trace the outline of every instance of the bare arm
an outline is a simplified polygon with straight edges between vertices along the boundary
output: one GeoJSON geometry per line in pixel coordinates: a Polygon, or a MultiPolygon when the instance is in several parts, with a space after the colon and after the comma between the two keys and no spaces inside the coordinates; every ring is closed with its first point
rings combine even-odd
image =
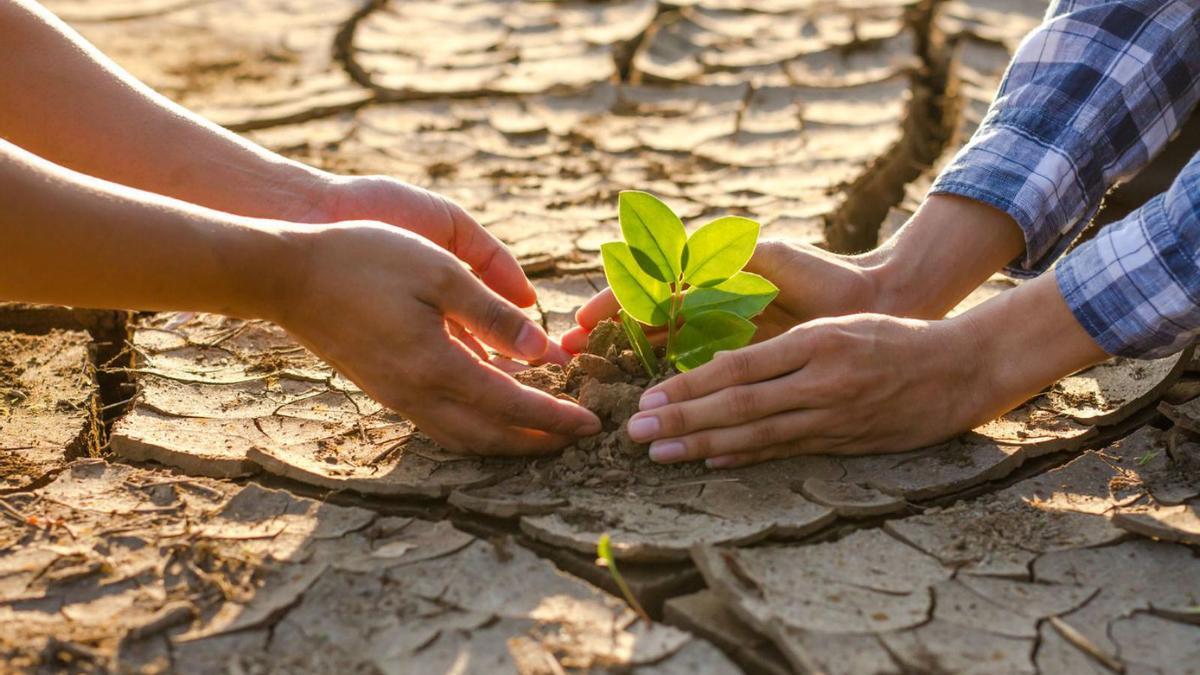
{"type": "Polygon", "coordinates": [[[521,385],[473,352],[477,339],[508,355],[524,359],[541,359],[550,347],[549,338],[523,312],[484,285],[449,254],[422,237],[376,222],[359,221],[310,226],[233,215],[103,181],[62,168],[0,139],[0,298],[81,306],[198,310],[275,321],[382,404],[404,413],[447,448],[478,453],[536,453],[556,450],[572,436],[599,432],[599,421],[588,411],[521,385]],[[471,334],[448,333],[459,325],[471,334]]]}
{"type": "Polygon", "coordinates": [[[105,182],[67,170],[0,140],[0,202],[0,298],[25,301],[91,307],[120,307],[150,310],[179,309],[215,312],[244,317],[271,317],[271,308],[281,305],[284,288],[294,284],[295,267],[288,266],[283,223],[239,217],[105,182]],[[251,283],[246,274],[255,269],[258,279],[251,283]]]}
{"type": "Polygon", "coordinates": [[[378,221],[414,232],[446,249],[473,267],[490,288],[521,307],[533,304],[536,294],[513,256],[458,205],[437,194],[383,176],[339,177],[282,157],[213,124],[150,90],[86,42],[83,38],[32,0],[0,0],[0,137],[68,169],[116,183],[241,216],[278,219],[296,223],[327,223],[352,220],[378,221]]]}
{"type": "Polygon", "coordinates": [[[261,148],[169,101],[132,77],[41,6],[30,0],[0,0],[0,116],[0,137],[63,166],[113,182],[240,215],[302,220],[305,214],[319,210],[321,191],[312,188],[326,177],[320,172],[261,148]]]}

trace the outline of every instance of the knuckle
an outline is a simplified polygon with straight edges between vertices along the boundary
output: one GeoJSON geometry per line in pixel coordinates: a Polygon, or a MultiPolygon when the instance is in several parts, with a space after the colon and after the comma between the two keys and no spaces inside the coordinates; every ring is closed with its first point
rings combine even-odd
{"type": "Polygon", "coordinates": [[[828,353],[835,352],[841,348],[843,344],[842,336],[836,329],[829,327],[823,326],[814,330],[809,337],[809,341],[814,351],[822,353],[828,353]]]}
{"type": "Polygon", "coordinates": [[[686,442],[687,456],[693,459],[707,457],[713,455],[713,443],[710,435],[706,434],[700,434],[688,439],[686,442]]]}
{"type": "Polygon", "coordinates": [[[428,272],[428,280],[434,290],[440,294],[448,294],[457,292],[461,277],[462,270],[456,265],[444,260],[439,259],[432,263],[428,272]]]}
{"type": "Polygon", "coordinates": [[[693,377],[688,374],[682,374],[674,377],[668,380],[662,386],[661,390],[666,394],[669,401],[673,402],[693,399],[695,389],[691,383],[693,377]]]}
{"type": "Polygon", "coordinates": [[[750,432],[750,440],[755,448],[766,448],[777,444],[780,440],[780,434],[777,428],[774,424],[762,424],[751,427],[750,432]]]}
{"type": "Polygon", "coordinates": [[[744,350],[737,350],[726,352],[722,360],[725,375],[732,380],[737,381],[741,381],[750,377],[753,367],[752,359],[748,353],[744,350]]]}
{"type": "Polygon", "coordinates": [[[684,431],[688,428],[688,415],[683,406],[668,406],[662,410],[659,416],[663,431],[667,433],[678,433],[684,431]]]}
{"type": "Polygon", "coordinates": [[[758,404],[758,397],[752,389],[748,387],[739,387],[729,390],[725,397],[724,404],[735,419],[745,419],[753,415],[757,412],[758,404]]]}
{"type": "Polygon", "coordinates": [[[496,300],[492,299],[485,303],[482,312],[480,329],[486,333],[494,334],[500,334],[504,329],[508,316],[508,312],[502,303],[496,300]]]}

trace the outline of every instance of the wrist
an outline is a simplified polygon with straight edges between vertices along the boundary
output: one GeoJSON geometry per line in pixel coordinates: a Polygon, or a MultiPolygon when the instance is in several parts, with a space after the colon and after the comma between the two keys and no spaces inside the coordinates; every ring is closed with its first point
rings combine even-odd
{"type": "Polygon", "coordinates": [[[297,162],[282,173],[275,193],[279,195],[278,204],[272,217],[293,223],[308,224],[322,224],[334,222],[339,219],[335,217],[340,205],[341,195],[345,182],[345,178],[297,162]]]}
{"type": "Polygon", "coordinates": [[[944,323],[959,334],[962,341],[972,346],[976,371],[970,374],[970,388],[979,395],[974,402],[977,423],[992,419],[1022,404],[1059,379],[1110,358],[1079,323],[1063,298],[1052,273],[1045,274],[944,323]]]}
{"type": "Polygon", "coordinates": [[[861,258],[875,289],[877,311],[896,316],[929,319],[941,318],[980,284],[1018,255],[1025,248],[1022,231],[1010,216],[986,204],[953,195],[932,195],[894,236],[874,251],[861,258]]]}
{"type": "Polygon", "coordinates": [[[284,325],[297,298],[304,298],[308,270],[316,231],[284,221],[248,219],[230,230],[232,241],[226,242],[223,249],[230,252],[229,274],[236,286],[229,294],[236,306],[223,313],[250,318],[264,319],[284,325]]]}

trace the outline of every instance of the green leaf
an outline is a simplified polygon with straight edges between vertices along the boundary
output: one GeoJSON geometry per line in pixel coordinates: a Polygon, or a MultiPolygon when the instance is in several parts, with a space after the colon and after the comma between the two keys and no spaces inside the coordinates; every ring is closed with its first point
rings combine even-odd
{"type": "Polygon", "coordinates": [[[773,283],[761,276],[747,272],[739,272],[720,284],[710,287],[693,287],[685,293],[682,305],[682,313],[686,321],[701,312],[715,310],[728,311],[748,319],[762,312],[778,295],[779,290],[773,283]]]}
{"type": "Polygon", "coordinates": [[[636,191],[622,191],[619,196],[619,220],[624,239],[633,252],[634,258],[643,271],[661,282],[673,283],[679,279],[682,273],[682,256],[687,237],[686,231],[680,218],[663,202],[649,193],[636,191]]]}
{"type": "Polygon", "coordinates": [[[675,340],[675,364],[682,373],[709,362],[718,351],[737,349],[748,344],[756,329],[753,323],[731,312],[719,310],[698,313],[688,320],[677,333],[675,340]]]}
{"type": "Polygon", "coordinates": [[[619,313],[621,324],[630,342],[632,349],[641,361],[650,377],[656,377],[659,371],[658,360],[653,348],[639,322],[622,308],[619,313]]]}
{"type": "Polygon", "coordinates": [[[728,216],[710,222],[693,233],[686,243],[687,251],[687,264],[684,274],[684,281],[694,286],[713,286],[730,278],[744,267],[753,254],[760,230],[759,224],[747,218],[728,216]]]}
{"type": "Polygon", "coordinates": [[[614,242],[601,245],[605,276],[621,307],[641,323],[653,326],[664,325],[668,320],[667,303],[671,293],[668,285],[649,276],[637,265],[629,246],[621,242],[614,242]]]}

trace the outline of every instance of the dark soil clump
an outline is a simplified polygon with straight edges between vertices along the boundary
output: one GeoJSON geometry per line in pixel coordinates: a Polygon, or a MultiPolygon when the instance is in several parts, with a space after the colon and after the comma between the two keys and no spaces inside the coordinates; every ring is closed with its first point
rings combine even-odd
{"type": "Polygon", "coordinates": [[[602,486],[623,487],[636,484],[656,486],[666,481],[704,473],[699,465],[659,465],[649,459],[647,445],[634,442],[626,432],[627,420],[637,412],[640,397],[646,388],[662,380],[651,380],[632,350],[621,326],[613,321],[605,321],[595,328],[589,338],[587,351],[576,356],[565,368],[552,364],[530,369],[516,376],[523,383],[563,398],[575,401],[595,413],[603,422],[603,432],[580,440],[563,451],[562,455],[547,463],[536,463],[530,467],[536,482],[548,486],[602,486]]]}

